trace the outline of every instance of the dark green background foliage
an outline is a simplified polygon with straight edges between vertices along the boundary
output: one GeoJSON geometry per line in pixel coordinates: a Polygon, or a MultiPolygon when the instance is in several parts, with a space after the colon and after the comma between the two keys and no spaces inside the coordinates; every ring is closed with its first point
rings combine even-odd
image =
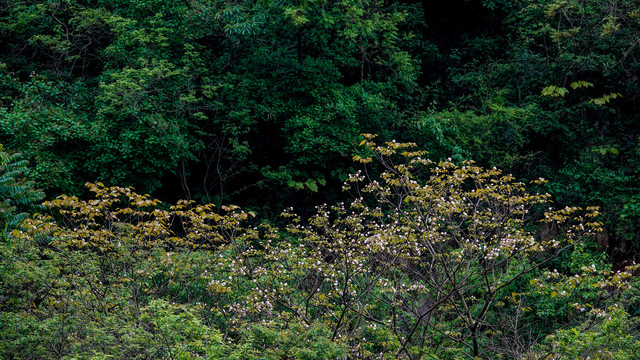
{"type": "Polygon", "coordinates": [[[400,128],[411,104],[417,103],[419,60],[413,55],[429,48],[412,27],[421,21],[419,6],[365,1],[283,3],[266,1],[237,4],[219,1],[169,2],[10,2],[2,11],[3,66],[2,141],[28,155],[35,162],[34,177],[43,186],[56,192],[77,192],[87,179],[134,185],[141,189],[176,197],[191,197],[214,202],[283,203],[292,201],[297,190],[316,193],[319,186],[344,180],[358,135],[366,131],[391,135],[400,128]],[[251,200],[268,188],[278,195],[251,200]]]}
{"type": "Polygon", "coordinates": [[[485,165],[497,166],[524,179],[551,178],[549,189],[562,204],[603,205],[607,229],[619,252],[638,247],[639,221],[637,94],[640,11],[634,1],[562,1],[542,0],[482,1],[460,0],[441,2],[351,0],[337,1],[250,1],[239,3],[223,1],[9,1],[0,8],[0,77],[0,139],[10,151],[21,151],[33,165],[32,178],[50,193],[81,193],[84,182],[100,180],[112,184],[131,185],[166,199],[192,198],[207,202],[243,204],[272,213],[283,206],[304,206],[341,197],[338,186],[351,170],[350,159],[356,152],[357,135],[363,132],[416,142],[430,151],[433,158],[473,159],[485,165]]]}

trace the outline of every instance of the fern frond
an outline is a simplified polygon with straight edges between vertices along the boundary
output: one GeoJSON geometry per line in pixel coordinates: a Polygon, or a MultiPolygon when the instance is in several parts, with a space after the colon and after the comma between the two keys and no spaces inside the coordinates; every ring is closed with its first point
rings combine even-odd
{"type": "Polygon", "coordinates": [[[21,154],[7,154],[0,143],[0,228],[5,230],[16,226],[30,214],[24,210],[28,210],[44,198],[44,194],[41,190],[35,189],[34,182],[22,178],[27,171],[28,162],[21,158],[21,154]]]}

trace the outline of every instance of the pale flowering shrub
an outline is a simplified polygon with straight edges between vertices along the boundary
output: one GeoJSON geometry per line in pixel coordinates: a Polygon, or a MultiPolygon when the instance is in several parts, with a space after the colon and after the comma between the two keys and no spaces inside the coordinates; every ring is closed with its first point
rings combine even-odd
{"type": "MultiPolygon", "coordinates": [[[[527,194],[524,185],[495,169],[483,169],[469,162],[459,166],[449,162],[434,163],[424,158],[424,152],[413,150],[414,145],[392,142],[377,147],[369,135],[363,143],[371,152],[371,157],[355,157],[364,165],[376,160],[386,169],[378,179],[369,178],[365,170],[350,176],[344,187],[356,196],[352,203],[319,206],[315,215],[306,220],[298,217],[289,210],[282,214],[289,222],[284,238],[274,232],[233,258],[234,273],[245,278],[246,298],[234,304],[230,312],[236,324],[261,321],[267,326],[281,326],[292,321],[308,327],[320,323],[330,330],[330,340],[346,345],[352,357],[428,358],[469,357],[485,356],[488,352],[509,354],[508,335],[527,309],[526,301],[512,291],[540,270],[541,266],[575,244],[582,242],[598,230],[595,209],[564,208],[556,211],[549,209],[536,218],[531,209],[549,206],[549,195],[527,194]],[[535,222],[544,225],[553,236],[540,236],[535,222]]],[[[520,352],[525,351],[536,338],[523,336],[520,352]]]]}

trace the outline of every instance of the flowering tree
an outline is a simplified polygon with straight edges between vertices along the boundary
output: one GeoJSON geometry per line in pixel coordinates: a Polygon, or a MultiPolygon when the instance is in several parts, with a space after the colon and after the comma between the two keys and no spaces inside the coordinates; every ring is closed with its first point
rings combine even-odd
{"type": "Polygon", "coordinates": [[[385,168],[379,180],[369,178],[366,171],[351,175],[344,188],[355,193],[356,199],[349,205],[323,206],[306,222],[286,211],[284,215],[292,220],[287,233],[295,240],[287,241],[269,240],[249,250],[236,262],[240,268],[236,273],[246,274],[255,288],[251,309],[244,316],[268,315],[270,325],[278,318],[281,324],[296,320],[309,326],[318,322],[325,324],[332,340],[346,343],[354,356],[365,357],[383,353],[393,357],[419,358],[487,355],[484,350],[501,351],[500,344],[526,306],[514,299],[518,282],[538,271],[540,267],[577,242],[584,240],[598,229],[596,209],[567,208],[555,211],[550,208],[537,218],[529,211],[534,207],[541,209],[549,205],[549,195],[527,194],[524,185],[495,169],[486,170],[467,162],[459,167],[450,162],[435,163],[424,158],[425,153],[414,149],[415,145],[392,142],[378,147],[368,134],[363,143],[370,151],[371,157],[356,156],[357,161],[367,165],[375,159],[385,168]],[[538,232],[534,221],[541,222],[545,232],[538,232]]]}

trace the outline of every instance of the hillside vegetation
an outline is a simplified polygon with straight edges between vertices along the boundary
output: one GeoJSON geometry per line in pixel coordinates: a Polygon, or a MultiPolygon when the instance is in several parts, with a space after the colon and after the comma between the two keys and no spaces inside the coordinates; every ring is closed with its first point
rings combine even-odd
{"type": "Polygon", "coordinates": [[[469,0],[433,1],[321,0],[287,1],[167,0],[29,1],[5,0],[0,7],[0,355],[8,359],[582,359],[640,359],[638,324],[640,305],[636,260],[640,249],[640,111],[640,8],[634,0],[469,0]]]}

